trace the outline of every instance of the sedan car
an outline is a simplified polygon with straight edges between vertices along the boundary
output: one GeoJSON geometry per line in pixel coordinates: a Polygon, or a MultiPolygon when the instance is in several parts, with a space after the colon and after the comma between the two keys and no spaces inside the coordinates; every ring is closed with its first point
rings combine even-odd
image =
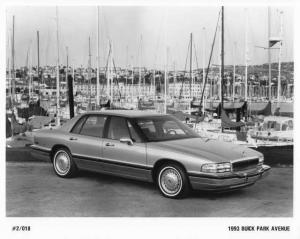
{"type": "Polygon", "coordinates": [[[203,138],[187,126],[171,115],[165,115],[144,111],[120,110],[106,110],[108,111],[91,112],[76,116],[57,129],[45,129],[36,132],[32,148],[35,156],[47,156],[51,160],[55,173],[61,177],[73,177],[79,169],[88,170],[113,175],[156,183],[163,196],[170,198],[178,198],[185,197],[191,189],[202,190],[232,190],[252,185],[268,173],[270,167],[263,164],[264,158],[262,154],[254,150],[233,144],[203,138]]]}

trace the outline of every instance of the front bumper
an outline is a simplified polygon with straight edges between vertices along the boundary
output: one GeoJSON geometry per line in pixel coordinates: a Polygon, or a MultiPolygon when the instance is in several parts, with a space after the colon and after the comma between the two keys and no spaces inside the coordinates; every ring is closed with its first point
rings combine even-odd
{"type": "Polygon", "coordinates": [[[207,190],[216,191],[231,190],[249,186],[254,184],[257,181],[267,176],[270,172],[271,168],[267,165],[261,165],[263,166],[255,171],[247,172],[240,172],[232,173],[229,175],[223,175],[211,174],[209,175],[205,174],[201,175],[202,174],[196,175],[189,175],[190,183],[193,189],[198,190],[207,190]]]}

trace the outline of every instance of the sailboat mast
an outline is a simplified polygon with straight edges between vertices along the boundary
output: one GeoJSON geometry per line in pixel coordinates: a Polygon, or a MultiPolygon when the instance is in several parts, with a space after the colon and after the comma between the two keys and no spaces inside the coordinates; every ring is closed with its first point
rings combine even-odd
{"type": "Polygon", "coordinates": [[[69,59],[68,48],[66,45],[66,66],[65,77],[65,81],[68,87],[69,105],[70,118],[74,117],[71,114],[71,109],[70,94],[70,87],[68,79],[68,75],[69,63],[69,59]]]}
{"type": "Polygon", "coordinates": [[[149,95],[152,96],[153,86],[153,76],[150,80],[150,86],[149,95]]]}
{"type": "MultiPolygon", "coordinates": [[[[204,83],[205,75],[205,43],[206,45],[205,38],[205,27],[202,28],[203,32],[203,56],[202,63],[203,61],[202,72],[202,87],[204,90],[204,91],[202,90],[204,93],[205,91],[204,87],[205,87],[204,83]]],[[[205,101],[203,104],[203,108],[202,111],[204,115],[205,105],[205,101]]],[[[205,94],[204,96],[204,101],[205,99],[205,94]]]]}
{"type": "Polygon", "coordinates": [[[39,31],[37,31],[37,67],[38,83],[38,90],[39,88],[38,98],[40,101],[40,80],[41,82],[40,75],[40,59],[39,44],[39,31]]]}
{"type": "Polygon", "coordinates": [[[56,76],[56,105],[57,103],[56,110],[56,114],[57,126],[61,125],[60,124],[60,87],[59,70],[59,38],[58,21],[58,7],[56,7],[56,25],[57,35],[57,62],[56,69],[57,67],[56,76]]]}
{"type": "Polygon", "coordinates": [[[13,125],[14,110],[15,92],[15,68],[14,63],[15,65],[15,54],[14,43],[15,25],[15,16],[13,16],[13,24],[12,41],[12,70],[11,85],[12,89],[11,94],[11,107],[12,111],[11,122],[11,128],[12,138],[14,135],[14,123],[13,125]]]}
{"type": "Polygon", "coordinates": [[[15,16],[13,16],[13,23],[12,40],[12,80],[11,78],[12,82],[12,109],[13,109],[15,98],[15,47],[14,43],[15,33],[15,16]]]}
{"type": "MultiPolygon", "coordinates": [[[[219,11],[219,15],[216,28],[215,31],[213,41],[213,43],[211,47],[211,50],[208,62],[208,66],[207,66],[205,78],[204,85],[206,85],[208,78],[208,74],[210,67],[212,57],[213,53],[213,51],[215,43],[216,37],[218,30],[220,16],[220,12],[219,11]]],[[[202,91],[200,102],[200,106],[202,105],[203,101],[204,92],[205,86],[204,88],[203,86],[202,91]]],[[[199,112],[200,114],[201,107],[199,107],[199,112]]]]}
{"type": "Polygon", "coordinates": [[[168,67],[168,60],[169,50],[167,46],[166,53],[166,59],[164,75],[164,81],[165,79],[164,86],[164,112],[166,115],[167,111],[167,91],[168,75],[167,69],[168,67]]]}
{"type": "Polygon", "coordinates": [[[100,78],[99,80],[100,74],[100,55],[99,57],[100,53],[99,44],[100,39],[99,34],[100,21],[99,17],[100,13],[100,9],[98,5],[97,10],[97,58],[97,74],[96,81],[97,79],[96,86],[96,106],[99,106],[100,104],[100,78]]]}
{"type": "Polygon", "coordinates": [[[129,65],[128,60],[128,44],[126,47],[126,67],[125,65],[126,69],[125,72],[126,76],[125,87],[125,92],[127,92],[128,86],[128,69],[129,65]]]}
{"type": "Polygon", "coordinates": [[[221,70],[222,66],[222,26],[219,26],[219,35],[220,33],[219,38],[219,81],[217,85],[219,85],[219,90],[218,92],[220,101],[221,101],[222,95],[222,68],[221,70]]]}
{"type": "MultiPolygon", "coordinates": [[[[11,68],[10,59],[11,61],[9,54],[8,55],[7,63],[8,77],[8,82],[7,80],[8,86],[8,92],[7,92],[9,97],[11,98],[11,68]]],[[[11,43],[10,45],[10,33],[7,34],[8,36],[7,42],[8,50],[9,51],[11,43]]],[[[27,53],[27,60],[28,58],[28,51],[27,53]]],[[[28,66],[28,60],[26,65],[28,66]]]]}
{"type": "Polygon", "coordinates": [[[66,71],[65,78],[67,83],[68,81],[68,73],[69,63],[68,62],[69,60],[68,47],[66,47],[66,71]]]}
{"type": "Polygon", "coordinates": [[[88,87],[89,91],[89,111],[91,108],[90,109],[91,105],[91,53],[90,40],[90,36],[89,38],[89,53],[88,68],[88,77],[89,89],[88,87]]]}
{"type": "Polygon", "coordinates": [[[279,102],[281,98],[281,62],[282,46],[282,42],[283,38],[282,40],[283,34],[283,13],[281,10],[280,15],[280,39],[279,54],[278,71],[278,84],[277,91],[278,89],[277,96],[277,101],[279,104],[279,102]]]}
{"type": "Polygon", "coordinates": [[[173,83],[173,99],[175,97],[175,93],[176,83],[177,79],[175,78],[177,78],[176,73],[176,63],[174,60],[174,68],[173,83]]]}
{"type": "Polygon", "coordinates": [[[113,103],[114,97],[114,80],[113,65],[113,46],[111,42],[110,46],[111,44],[111,48],[110,63],[110,89],[111,103],[113,103]]]}
{"type": "Polygon", "coordinates": [[[224,106],[223,88],[224,72],[224,6],[222,6],[222,25],[221,34],[222,32],[221,37],[222,37],[221,52],[221,106],[223,110],[224,106]]]}
{"type": "Polygon", "coordinates": [[[133,64],[134,60],[133,62],[133,55],[131,58],[131,62],[132,66],[131,64],[132,70],[131,68],[132,74],[131,89],[131,102],[133,102],[133,92],[134,86],[133,88],[134,82],[134,68],[133,64]]]}
{"type": "Polygon", "coordinates": [[[106,84],[107,88],[106,86],[106,92],[108,99],[110,96],[110,62],[111,46],[110,41],[108,42],[109,44],[109,49],[107,62],[106,77],[106,82],[107,80],[106,84]]]}
{"type": "Polygon", "coordinates": [[[245,10],[246,23],[245,26],[246,24],[245,31],[245,101],[249,100],[248,99],[248,12],[246,8],[245,10]]]}
{"type": "Polygon", "coordinates": [[[272,97],[271,90],[271,47],[270,43],[271,33],[271,9],[272,8],[268,7],[268,58],[269,74],[269,88],[268,97],[270,102],[271,100],[271,95],[272,97]]]}
{"type": "Polygon", "coordinates": [[[141,58],[142,56],[141,57],[142,53],[141,55],[142,48],[141,50],[142,46],[142,36],[141,34],[140,40],[140,44],[139,59],[139,76],[138,91],[139,100],[141,97],[141,58]]]}
{"type": "MultiPolygon", "coordinates": [[[[140,59],[141,69],[143,65],[143,39],[141,34],[141,57],[140,59]]],[[[143,81],[143,85],[142,90],[144,96],[145,94],[146,91],[145,90],[146,87],[145,86],[145,75],[144,73],[143,81]]],[[[144,72],[144,67],[143,70],[144,72]]],[[[142,69],[141,70],[142,72],[142,69]]],[[[141,76],[142,78],[142,75],[141,76]]]]}
{"type": "Polygon", "coordinates": [[[236,59],[236,52],[237,44],[238,43],[234,42],[233,57],[233,91],[232,93],[233,103],[235,99],[235,85],[236,69],[236,62],[235,57],[236,59]]]}
{"type": "Polygon", "coordinates": [[[155,72],[155,68],[153,71],[153,95],[155,99],[156,93],[156,83],[155,72]]]}
{"type": "Polygon", "coordinates": [[[30,94],[31,94],[30,88],[31,84],[31,78],[30,73],[31,75],[30,65],[31,47],[31,40],[27,51],[26,65],[28,70],[27,72],[28,82],[28,93],[29,99],[31,98],[30,94]]]}
{"type": "Polygon", "coordinates": [[[190,73],[189,71],[190,79],[190,97],[191,99],[193,95],[192,90],[192,86],[193,88],[192,83],[192,49],[193,39],[193,35],[194,34],[190,33],[190,73]]]}
{"type": "Polygon", "coordinates": [[[74,67],[72,67],[73,69],[73,73],[72,71],[73,77],[68,77],[69,65],[69,50],[67,46],[66,48],[67,61],[66,74],[66,81],[68,88],[68,95],[69,111],[69,115],[70,119],[74,117],[74,98],[73,91],[74,73],[74,67]]]}
{"type": "Polygon", "coordinates": [[[33,74],[32,72],[33,62],[33,55],[32,50],[30,45],[30,49],[29,54],[30,52],[29,59],[29,98],[31,101],[32,97],[33,87],[33,82],[32,78],[33,74]]]}

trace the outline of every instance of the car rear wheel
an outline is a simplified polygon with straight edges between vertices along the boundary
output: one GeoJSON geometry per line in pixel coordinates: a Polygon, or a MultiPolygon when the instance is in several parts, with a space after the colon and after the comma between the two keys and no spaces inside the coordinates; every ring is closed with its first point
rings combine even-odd
{"type": "Polygon", "coordinates": [[[160,191],[163,195],[164,196],[170,198],[183,198],[187,196],[190,190],[189,183],[187,178],[185,172],[182,167],[176,164],[169,163],[171,164],[166,164],[160,167],[157,174],[157,183],[159,187],[160,191]]]}
{"type": "Polygon", "coordinates": [[[72,158],[72,156],[68,149],[64,148],[57,149],[53,157],[53,167],[55,172],[58,176],[66,178],[75,176],[77,169],[75,164],[72,158]]]}

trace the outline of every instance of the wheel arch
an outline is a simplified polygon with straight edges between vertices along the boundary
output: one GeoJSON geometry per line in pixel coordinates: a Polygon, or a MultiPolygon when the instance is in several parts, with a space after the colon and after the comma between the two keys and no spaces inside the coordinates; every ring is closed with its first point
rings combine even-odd
{"type": "Polygon", "coordinates": [[[163,158],[161,159],[160,159],[156,161],[152,170],[152,178],[154,182],[156,181],[156,177],[158,172],[158,170],[161,166],[165,164],[170,163],[176,164],[182,168],[187,175],[187,171],[184,165],[180,162],[176,160],[167,158],[163,158]]]}
{"type": "Polygon", "coordinates": [[[57,150],[61,148],[64,148],[68,150],[69,152],[70,150],[66,145],[60,144],[56,144],[51,148],[50,155],[50,159],[52,163],[53,161],[53,157],[56,151],[57,150]]]}

